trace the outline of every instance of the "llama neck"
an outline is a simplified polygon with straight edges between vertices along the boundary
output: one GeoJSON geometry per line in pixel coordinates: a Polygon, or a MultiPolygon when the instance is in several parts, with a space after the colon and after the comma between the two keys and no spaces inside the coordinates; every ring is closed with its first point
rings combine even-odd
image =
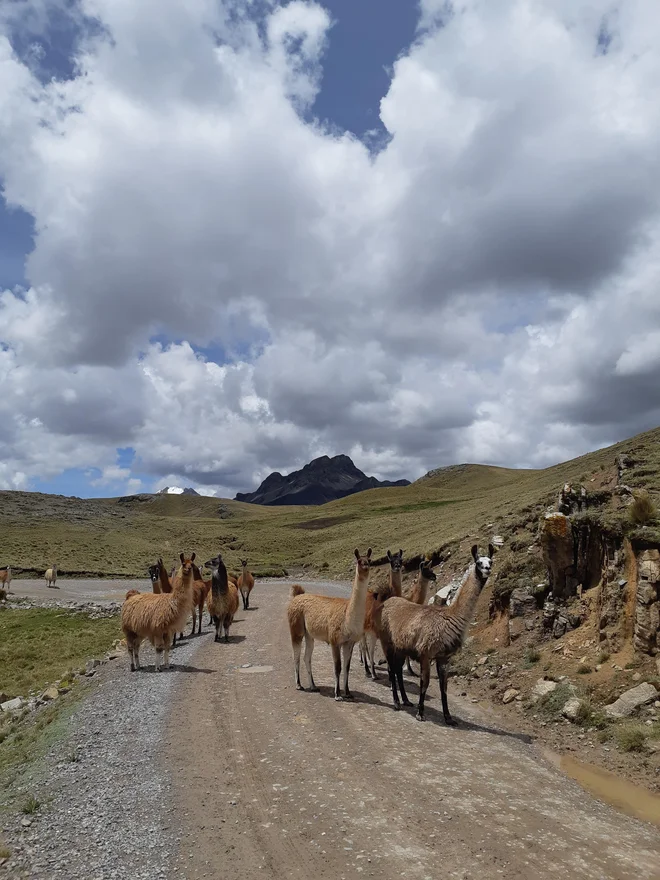
{"type": "Polygon", "coordinates": [[[454,628],[460,635],[460,643],[461,645],[473,616],[475,608],[483,586],[476,574],[474,565],[469,570],[452,605],[443,609],[444,615],[454,621],[454,628]]]}
{"type": "Polygon", "coordinates": [[[359,569],[356,566],[356,571],[351,596],[346,610],[345,621],[346,630],[359,635],[363,632],[366,609],[367,595],[370,571],[364,576],[360,577],[359,569]]]}
{"type": "Polygon", "coordinates": [[[168,577],[167,572],[163,565],[159,565],[159,576],[160,586],[163,593],[172,593],[172,586],[168,577]]]}
{"type": "Polygon", "coordinates": [[[390,571],[390,586],[392,591],[392,595],[396,597],[401,597],[402,593],[402,574],[401,570],[396,571],[391,568],[390,571]]]}
{"type": "Polygon", "coordinates": [[[411,597],[411,601],[416,604],[422,605],[426,604],[430,579],[424,576],[420,572],[413,588],[411,597]]]}
{"type": "Polygon", "coordinates": [[[181,568],[174,582],[172,593],[176,600],[179,601],[188,597],[192,589],[193,579],[192,567],[187,574],[184,575],[183,568],[181,568]]]}
{"type": "Polygon", "coordinates": [[[211,588],[212,592],[212,596],[216,599],[221,595],[226,594],[228,590],[228,579],[226,567],[224,565],[219,567],[217,573],[213,575],[211,588]]]}

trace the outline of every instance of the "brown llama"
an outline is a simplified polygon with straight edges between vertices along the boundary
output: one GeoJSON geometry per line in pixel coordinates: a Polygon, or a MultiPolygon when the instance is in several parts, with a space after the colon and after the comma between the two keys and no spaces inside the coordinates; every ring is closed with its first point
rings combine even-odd
{"type": "Polygon", "coordinates": [[[121,620],[128,651],[131,658],[131,672],[140,668],[139,653],[141,642],[147,637],[156,650],[155,670],[160,672],[161,660],[163,653],[165,668],[169,668],[169,650],[173,634],[181,631],[190,613],[192,597],[194,552],[189,559],[180,553],[181,565],[170,594],[139,593],[128,597],[122,607],[121,620]]]}
{"type": "Polygon", "coordinates": [[[0,570],[0,584],[5,594],[8,594],[12,578],[12,571],[11,566],[8,565],[4,570],[0,570]]]}
{"type": "MultiPolygon", "coordinates": [[[[419,571],[417,576],[411,587],[407,588],[404,597],[415,604],[420,605],[426,604],[430,585],[431,582],[435,583],[437,579],[435,574],[426,559],[422,558],[419,567],[419,571]]],[[[410,659],[406,657],[406,670],[411,675],[415,675],[410,663],[410,659]]]]}
{"type": "Polygon", "coordinates": [[[194,574],[192,610],[193,624],[191,635],[194,635],[198,618],[199,622],[198,629],[198,634],[201,634],[202,629],[203,611],[205,603],[211,587],[211,579],[205,581],[198,566],[194,564],[193,569],[194,574]]]}
{"type": "Polygon", "coordinates": [[[220,552],[218,555],[205,563],[206,567],[212,571],[211,586],[211,591],[207,598],[207,605],[209,613],[216,629],[215,638],[216,642],[220,641],[220,631],[224,628],[225,641],[229,641],[229,630],[239,605],[239,595],[237,587],[229,581],[226,568],[220,552]]]}
{"type": "MultiPolygon", "coordinates": [[[[149,571],[153,593],[171,593],[173,589],[171,579],[175,577],[176,567],[173,567],[171,575],[169,577],[161,556],[154,565],[149,566],[149,571]]],[[[176,633],[173,634],[172,648],[176,643],[176,633]]],[[[184,633],[179,631],[179,640],[184,639],[184,633]]]]}
{"type": "Polygon", "coordinates": [[[237,585],[243,601],[244,610],[249,610],[249,598],[255,583],[253,575],[247,568],[247,559],[241,560],[242,571],[238,579],[237,585]]]}
{"type": "Polygon", "coordinates": [[[447,700],[447,664],[451,656],[460,649],[473,616],[477,601],[491,571],[494,548],[489,544],[489,556],[479,557],[476,544],[472,548],[473,564],[469,567],[456,600],[451,606],[417,605],[402,598],[391,598],[384,603],[375,616],[375,626],[387,659],[395,709],[399,710],[401,705],[397,691],[397,682],[403,704],[408,706],[413,704],[407,699],[403,679],[403,665],[405,657],[412,657],[420,663],[420,691],[416,718],[424,721],[424,704],[429,682],[431,661],[435,661],[440,685],[444,721],[450,725],[455,723],[449,712],[447,700]]]}
{"type": "Polygon", "coordinates": [[[365,633],[359,645],[359,653],[360,661],[364,664],[366,676],[377,681],[375,658],[375,650],[377,638],[373,624],[373,615],[378,603],[382,603],[387,598],[394,596],[400,597],[402,593],[402,582],[403,550],[399,549],[398,553],[392,554],[388,548],[387,555],[390,566],[389,579],[389,589],[380,589],[370,601],[371,589],[369,592],[365,622],[365,633]]]}
{"type": "Polygon", "coordinates": [[[345,698],[353,699],[348,687],[348,679],[353,648],[363,635],[370,571],[371,547],[365,556],[361,556],[357,548],[354,552],[356,559],[355,575],[350,599],[337,598],[305,593],[304,589],[298,584],[291,588],[292,597],[287,609],[287,613],[293,651],[296,688],[304,691],[300,679],[300,660],[303,637],[305,641],[304,660],[312,692],[318,691],[313,678],[311,662],[315,639],[320,639],[331,645],[333,655],[335,678],[335,700],[341,701],[340,678],[343,669],[343,689],[345,698]]]}

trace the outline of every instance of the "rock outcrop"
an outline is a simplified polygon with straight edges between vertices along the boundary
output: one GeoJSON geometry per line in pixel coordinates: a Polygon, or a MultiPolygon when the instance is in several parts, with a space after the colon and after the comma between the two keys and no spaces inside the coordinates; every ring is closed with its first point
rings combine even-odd
{"type": "Polygon", "coordinates": [[[630,716],[639,707],[655,700],[658,696],[658,692],[652,684],[644,682],[625,692],[613,703],[605,707],[605,711],[608,716],[615,718],[621,718],[630,716]]]}
{"type": "Polygon", "coordinates": [[[634,648],[645,653],[653,654],[660,649],[660,551],[656,549],[646,549],[638,557],[638,577],[636,599],[634,634],[634,648]]]}

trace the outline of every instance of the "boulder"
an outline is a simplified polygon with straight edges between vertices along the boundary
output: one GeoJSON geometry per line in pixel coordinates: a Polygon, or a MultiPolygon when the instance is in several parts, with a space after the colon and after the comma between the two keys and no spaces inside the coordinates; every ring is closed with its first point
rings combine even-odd
{"type": "Polygon", "coordinates": [[[4,702],[0,705],[0,709],[5,712],[9,711],[13,711],[20,710],[25,705],[25,701],[20,697],[16,697],[12,699],[4,702]]]}
{"type": "Polygon", "coordinates": [[[516,588],[511,593],[509,605],[509,613],[512,618],[524,616],[529,613],[535,613],[537,609],[537,605],[535,597],[528,592],[525,588],[516,588]]]}
{"type": "Polygon", "coordinates": [[[512,703],[519,694],[518,690],[514,688],[510,688],[505,691],[501,701],[505,704],[512,703]]]}
{"type": "Polygon", "coordinates": [[[613,703],[605,707],[605,711],[608,716],[616,718],[621,718],[630,716],[639,707],[655,700],[658,696],[658,692],[654,686],[646,682],[644,682],[625,692],[613,703]]]}
{"type": "Polygon", "coordinates": [[[102,664],[102,660],[95,658],[87,661],[85,671],[87,674],[93,671],[94,669],[102,664]]]}
{"type": "Polygon", "coordinates": [[[504,538],[500,535],[494,535],[491,540],[491,543],[496,547],[502,547],[504,544],[504,538]]]}
{"type": "Polygon", "coordinates": [[[543,679],[539,679],[532,690],[532,701],[535,702],[553,692],[557,687],[557,682],[543,679]]]}
{"type": "Polygon", "coordinates": [[[515,618],[508,621],[509,638],[511,642],[515,641],[518,638],[526,631],[523,619],[521,618],[515,618]]]}
{"type": "Polygon", "coordinates": [[[581,700],[576,697],[572,697],[562,706],[561,714],[570,721],[575,722],[577,718],[581,705],[581,700]]]}
{"type": "Polygon", "coordinates": [[[59,695],[59,689],[54,685],[52,685],[43,692],[41,699],[46,701],[50,701],[58,699],[59,695]]]}
{"type": "Polygon", "coordinates": [[[562,616],[558,616],[554,622],[552,631],[553,637],[557,639],[562,637],[566,633],[569,623],[566,618],[562,616]]]}

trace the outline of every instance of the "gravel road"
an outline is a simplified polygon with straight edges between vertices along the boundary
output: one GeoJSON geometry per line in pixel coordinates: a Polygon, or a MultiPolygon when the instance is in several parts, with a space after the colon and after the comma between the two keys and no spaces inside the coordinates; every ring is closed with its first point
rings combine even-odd
{"type": "MultiPolygon", "coordinates": [[[[214,644],[210,627],[172,652],[175,669],[156,675],[149,667],[131,676],[126,656],[104,666],[88,684],[89,692],[44,760],[32,766],[14,795],[18,806],[32,793],[43,805],[23,828],[23,816],[5,818],[5,839],[16,854],[0,871],[0,876],[57,880],[145,880],[155,878],[307,878],[460,878],[464,880],[570,876],[576,880],[660,879],[660,832],[597,802],[545,760],[537,747],[502,729],[479,708],[449,692],[452,710],[462,723],[454,730],[442,725],[436,682],[425,725],[406,712],[393,713],[386,681],[368,682],[355,661],[351,679],[356,703],[335,703],[331,696],[331,659],[328,647],[317,643],[313,663],[321,694],[300,693],[294,689],[290,646],[284,614],[289,585],[258,582],[252,598],[254,610],[238,612],[229,644],[214,644]]],[[[325,584],[324,593],[346,594],[346,587],[325,584]]]]}

